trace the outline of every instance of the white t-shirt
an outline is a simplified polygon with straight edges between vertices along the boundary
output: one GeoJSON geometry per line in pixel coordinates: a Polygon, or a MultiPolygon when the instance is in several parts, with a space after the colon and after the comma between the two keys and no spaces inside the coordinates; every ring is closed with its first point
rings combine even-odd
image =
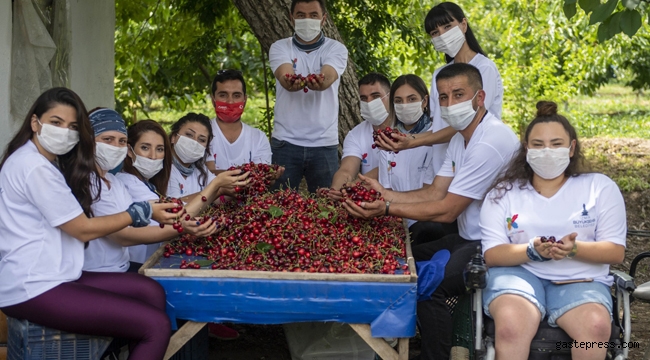
{"type": "MultiPolygon", "coordinates": [[[[85,259],[83,269],[84,271],[99,272],[126,272],[129,267],[129,253],[128,248],[121,245],[106,237],[102,237],[89,242],[89,246],[85,250],[85,259]]],[[[106,173],[105,177],[110,183],[110,189],[102,179],[101,184],[101,198],[91,205],[95,217],[113,215],[127,210],[133,201],[129,193],[123,183],[114,175],[110,173],[106,173]]]]}
{"type": "MultiPolygon", "coordinates": [[[[378,180],[383,187],[397,191],[409,191],[422,188],[424,184],[432,184],[434,176],[432,163],[433,155],[432,147],[428,146],[423,146],[400,151],[396,154],[391,151],[380,151],[379,155],[378,176],[378,180]],[[397,166],[391,167],[390,162],[395,162],[397,166]]],[[[415,223],[415,220],[407,219],[407,224],[409,227],[415,223]]]]}
{"type": "MultiPolygon", "coordinates": [[[[504,89],[500,74],[494,62],[488,58],[481,54],[477,54],[469,63],[477,68],[481,74],[483,85],[483,89],[486,93],[485,104],[485,108],[497,118],[501,119],[504,89]]],[[[439,95],[436,84],[436,77],[443,68],[454,62],[453,61],[437,69],[433,74],[430,99],[430,106],[432,113],[432,132],[438,131],[449,126],[442,118],[440,114],[439,95]]],[[[433,145],[434,151],[434,158],[433,165],[436,173],[443,164],[448,144],[437,144],[433,145]]]]}
{"type": "Polygon", "coordinates": [[[378,166],[380,149],[378,148],[373,149],[372,146],[374,144],[372,134],[374,129],[369,121],[363,121],[348,132],[345,138],[343,146],[343,153],[342,158],[352,156],[361,159],[361,174],[365,174],[378,166]]]}
{"type": "MultiPolygon", "coordinates": [[[[517,183],[497,202],[493,201],[496,191],[491,191],[487,196],[480,215],[480,223],[482,230],[482,243],[483,251],[502,244],[521,244],[528,243],[530,239],[539,236],[554,236],[558,240],[567,235],[574,232],[578,233],[577,240],[586,242],[607,241],[626,246],[626,213],[624,200],[617,185],[605,175],[594,173],[569,178],[558,192],[549,199],[538,194],[530,184],[524,189],[520,189],[517,183]]],[[[612,284],[608,264],[595,264],[567,258],[558,261],[536,262],[531,261],[521,265],[539,278],[551,280],[564,280],[590,278],[608,285],[612,284]]]]}
{"type": "Polygon", "coordinates": [[[32,141],[28,141],[7,159],[0,173],[0,307],[18,304],[31,299],[63,283],[74,281],[80,277],[84,256],[84,247],[83,243],[57,228],[82,214],[83,210],[67,185],[61,172],[39,152],[32,141]]]}
{"type": "Polygon", "coordinates": [[[216,119],[211,120],[214,137],[210,145],[211,156],[205,160],[210,161],[214,161],[216,170],[226,170],[232,166],[239,166],[249,162],[271,164],[272,154],[270,144],[268,139],[263,132],[242,122],[242,130],[240,135],[234,143],[230,143],[223,134],[217,123],[216,119]]]}
{"type": "Polygon", "coordinates": [[[271,47],[269,53],[269,62],[273,73],[283,64],[294,63],[294,73],[306,76],[311,73],[320,74],[323,66],[328,65],[334,68],[340,77],[327,89],[323,91],[315,91],[309,90],[306,94],[302,91],[292,92],[286,91],[276,78],[276,101],[274,111],[274,127],[272,136],[279,140],[287,141],[292,144],[305,147],[318,147],[338,145],[338,120],[339,98],[338,93],[341,77],[347,65],[348,52],[344,45],[337,41],[326,37],[324,44],[317,50],[308,53],[300,50],[294,45],[291,37],[276,41],[271,47]]]}
{"type": "MultiPolygon", "coordinates": [[[[132,198],[134,202],[158,200],[159,196],[153,192],[137,177],[131,174],[124,172],[120,172],[115,175],[123,184],[132,198]]],[[[143,263],[160,247],[161,243],[156,243],[154,244],[148,244],[136,245],[128,247],[130,261],[139,263],[143,263]]],[[[149,226],[160,226],[153,218],[149,226]]]]}
{"type": "Polygon", "coordinates": [[[517,137],[509,127],[488,112],[475,130],[466,148],[463,136],[458,132],[450,141],[444,164],[436,176],[454,177],[447,192],[470,198],[475,200],[458,216],[459,235],[468,240],[481,240],[481,230],[478,223],[481,205],[487,192],[497,177],[510,162],[520,143],[517,137]]]}
{"type": "Polygon", "coordinates": [[[205,167],[204,168],[207,174],[207,179],[203,187],[199,182],[200,172],[198,168],[195,168],[193,173],[185,179],[175,166],[172,166],[167,192],[167,196],[175,198],[178,198],[194,194],[203,190],[204,186],[207,186],[216,176],[205,167]]]}

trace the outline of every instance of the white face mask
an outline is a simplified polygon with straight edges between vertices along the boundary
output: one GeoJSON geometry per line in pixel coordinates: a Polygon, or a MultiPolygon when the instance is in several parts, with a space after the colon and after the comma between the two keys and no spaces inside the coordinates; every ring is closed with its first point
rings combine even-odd
{"type": "Polygon", "coordinates": [[[134,151],[135,156],[135,160],[133,163],[134,168],[146,179],[150,179],[156,175],[163,167],[163,159],[150,159],[146,157],[137,155],[134,151]]]}
{"type": "Polygon", "coordinates": [[[388,113],[382,99],[388,95],[387,93],[384,97],[375,99],[369,102],[361,101],[360,102],[361,117],[366,120],[370,122],[372,125],[377,126],[381,125],[386,119],[388,117],[388,113]]]}
{"type": "Polygon", "coordinates": [[[472,102],[478,93],[478,90],[472,99],[447,107],[441,106],[440,109],[442,119],[450,125],[454,130],[461,131],[468,127],[476,114],[477,110],[473,108],[472,102]]]}
{"type": "Polygon", "coordinates": [[[63,155],[69,152],[79,141],[79,132],[71,129],[58,127],[50,124],[42,124],[39,119],[38,123],[41,125],[40,133],[37,133],[37,138],[40,144],[46,151],[55,155],[63,155]]]}
{"type": "Polygon", "coordinates": [[[295,32],[298,37],[304,41],[307,42],[314,40],[321,32],[321,20],[317,19],[295,19],[295,32]]]}
{"type": "Polygon", "coordinates": [[[97,142],[95,151],[96,151],[95,157],[97,163],[102,170],[107,171],[111,170],[115,168],[122,163],[127,154],[127,147],[118,147],[101,142],[97,142]]]}
{"type": "Polygon", "coordinates": [[[187,137],[179,135],[176,143],[174,147],[175,152],[178,157],[183,163],[190,164],[195,162],[201,158],[205,156],[206,147],[205,147],[196,141],[187,137]]]}
{"type": "Polygon", "coordinates": [[[564,173],[570,162],[570,147],[552,148],[547,147],[542,149],[528,149],[526,157],[527,161],[535,173],[542,178],[548,180],[554,179],[564,173]]]}
{"type": "Polygon", "coordinates": [[[412,102],[414,103],[400,104],[395,104],[395,112],[398,119],[400,121],[405,125],[411,125],[416,123],[423,115],[423,111],[421,102],[412,102]]]}
{"type": "Polygon", "coordinates": [[[465,42],[465,36],[458,25],[439,36],[433,37],[432,36],[431,41],[436,51],[443,52],[452,58],[455,57],[462,47],[465,42]]]}

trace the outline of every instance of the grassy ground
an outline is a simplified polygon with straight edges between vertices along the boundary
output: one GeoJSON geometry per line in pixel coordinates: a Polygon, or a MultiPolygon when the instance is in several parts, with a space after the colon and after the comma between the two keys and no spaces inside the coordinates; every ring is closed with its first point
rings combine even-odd
{"type": "Polygon", "coordinates": [[[580,137],[584,138],[599,137],[632,138],[641,138],[650,139],[650,93],[634,93],[630,87],[613,84],[602,88],[592,97],[581,96],[568,103],[568,114],[580,137]]]}

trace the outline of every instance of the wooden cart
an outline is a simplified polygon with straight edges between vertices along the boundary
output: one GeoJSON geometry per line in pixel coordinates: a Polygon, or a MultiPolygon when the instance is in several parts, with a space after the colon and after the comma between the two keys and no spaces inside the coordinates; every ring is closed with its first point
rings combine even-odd
{"type": "Polygon", "coordinates": [[[190,269],[179,269],[181,257],[189,260],[195,258],[177,255],[169,258],[163,258],[164,247],[160,248],[140,269],[141,273],[158,281],[166,291],[169,315],[175,328],[175,319],[189,320],[172,337],[164,359],[169,359],[208,322],[223,322],[257,324],[280,324],[297,322],[328,321],[348,323],[373,350],[385,360],[408,360],[408,338],[415,336],[417,284],[417,277],[409,239],[406,239],[407,260],[410,275],[341,274],[190,269]],[[390,347],[384,338],[399,338],[397,351],[390,347]]]}

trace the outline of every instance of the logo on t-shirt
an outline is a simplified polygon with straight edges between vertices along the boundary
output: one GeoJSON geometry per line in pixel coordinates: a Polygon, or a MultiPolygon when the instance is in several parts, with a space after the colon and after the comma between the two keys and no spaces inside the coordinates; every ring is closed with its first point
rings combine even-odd
{"type": "Polygon", "coordinates": [[[516,229],[518,228],[518,224],[514,221],[516,221],[518,217],[518,214],[515,214],[511,217],[509,217],[506,219],[508,230],[516,229]]]}
{"type": "Polygon", "coordinates": [[[455,161],[452,161],[452,172],[455,173],[455,168],[456,166],[455,161]]]}
{"type": "Polygon", "coordinates": [[[368,162],[366,158],[367,158],[368,154],[366,153],[365,152],[362,156],[362,160],[360,161],[364,164],[367,164],[368,162]]]}
{"type": "Polygon", "coordinates": [[[592,218],[586,208],[586,204],[583,204],[581,214],[579,219],[573,220],[574,229],[575,228],[585,228],[594,227],[595,225],[596,219],[592,218]]]}
{"type": "Polygon", "coordinates": [[[183,190],[184,186],[182,183],[179,183],[180,194],[182,195],[184,192],[183,190]]]}

